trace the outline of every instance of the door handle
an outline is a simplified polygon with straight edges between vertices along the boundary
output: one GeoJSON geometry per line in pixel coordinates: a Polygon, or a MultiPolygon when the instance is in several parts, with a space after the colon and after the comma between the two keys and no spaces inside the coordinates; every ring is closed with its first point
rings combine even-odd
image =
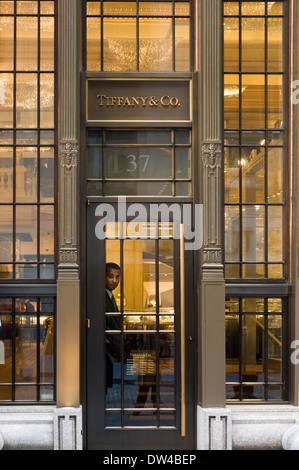
{"type": "Polygon", "coordinates": [[[180,226],[180,312],[181,346],[181,436],[185,437],[186,433],[186,393],[185,384],[186,380],[185,361],[185,270],[184,247],[184,227],[182,223],[180,226]]]}

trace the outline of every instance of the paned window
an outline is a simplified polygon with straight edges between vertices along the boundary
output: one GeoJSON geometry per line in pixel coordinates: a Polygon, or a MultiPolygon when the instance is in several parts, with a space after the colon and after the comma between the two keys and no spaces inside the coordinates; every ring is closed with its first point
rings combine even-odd
{"type": "Polygon", "coordinates": [[[287,2],[266,0],[253,2],[241,1],[223,1],[224,111],[224,184],[225,227],[225,272],[227,300],[226,305],[226,395],[228,400],[243,401],[253,400],[282,402],[288,400],[286,347],[288,336],[288,297],[286,293],[288,284],[287,231],[288,202],[286,187],[288,166],[287,141],[287,110],[285,96],[287,88],[287,44],[285,40],[287,28],[287,2]]]}
{"type": "Polygon", "coordinates": [[[256,399],[268,401],[280,401],[286,399],[286,390],[285,385],[286,381],[284,361],[283,338],[285,337],[287,300],[283,298],[253,298],[229,298],[226,302],[226,393],[228,399],[241,400],[252,400],[256,399]]]}
{"type": "Polygon", "coordinates": [[[87,140],[88,153],[87,172],[87,196],[115,196],[121,194],[131,196],[141,195],[174,196],[190,196],[192,191],[191,186],[191,133],[190,129],[122,130],[113,130],[89,129],[87,140]]]}
{"type": "Polygon", "coordinates": [[[135,2],[117,1],[86,1],[86,71],[124,71],[157,72],[190,71],[190,1],[159,1],[151,2],[139,0],[135,2]]]}
{"type": "Polygon", "coordinates": [[[54,135],[55,123],[54,86],[55,80],[54,1],[44,1],[0,1],[0,8],[0,279],[31,279],[54,279],[54,223],[55,217],[54,172],[55,140],[54,135]]]}
{"type": "Polygon", "coordinates": [[[46,402],[55,400],[55,368],[54,339],[55,317],[55,298],[50,296],[37,297],[32,295],[27,297],[12,297],[0,298],[0,402],[12,401],[17,402],[46,402]]]}
{"type": "Polygon", "coordinates": [[[280,1],[257,1],[253,2],[239,1],[230,2],[224,0],[224,144],[225,168],[225,279],[285,279],[285,242],[286,212],[285,208],[286,196],[284,184],[286,176],[286,160],[285,143],[287,139],[286,132],[286,111],[284,103],[286,58],[284,54],[285,14],[285,3],[280,1]]]}

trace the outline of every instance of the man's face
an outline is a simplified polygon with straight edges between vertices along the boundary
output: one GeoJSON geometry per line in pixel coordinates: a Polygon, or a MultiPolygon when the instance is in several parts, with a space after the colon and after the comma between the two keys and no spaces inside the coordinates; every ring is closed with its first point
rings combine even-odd
{"type": "Polygon", "coordinates": [[[111,291],[115,289],[118,285],[120,280],[120,270],[109,268],[106,272],[106,288],[110,290],[111,291]]]}

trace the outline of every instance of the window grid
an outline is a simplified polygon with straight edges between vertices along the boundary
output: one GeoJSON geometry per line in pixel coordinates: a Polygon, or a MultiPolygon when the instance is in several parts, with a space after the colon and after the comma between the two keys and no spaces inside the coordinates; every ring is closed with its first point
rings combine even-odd
{"type": "Polygon", "coordinates": [[[84,13],[86,17],[86,31],[87,61],[85,69],[89,71],[133,71],[137,72],[146,71],[163,71],[167,72],[180,71],[190,71],[191,56],[190,39],[190,14],[191,4],[190,0],[180,1],[175,0],[164,2],[166,10],[172,4],[171,11],[161,12],[163,2],[145,2],[137,0],[130,5],[135,4],[135,11],[125,12],[127,2],[109,2],[105,0],[97,1],[92,0],[84,2],[84,13]],[[152,43],[153,61],[143,59],[143,66],[141,62],[142,49],[146,49],[148,39],[144,39],[141,45],[141,25],[143,20],[151,20],[155,22],[154,27],[158,25],[159,21],[171,20],[170,31],[171,39],[169,43],[163,42],[160,37],[154,38],[155,33],[153,28],[150,39],[156,39],[158,46],[152,43]],[[131,25],[129,30],[135,29],[135,34],[125,42],[124,38],[118,38],[117,45],[110,40],[111,44],[107,46],[109,39],[105,35],[105,22],[110,19],[117,20],[127,20],[131,25]],[[89,35],[89,31],[98,26],[98,37],[94,41],[97,46],[92,46],[92,39],[89,35]],[[89,63],[89,57],[92,47],[96,50],[97,65],[89,63]],[[182,40],[180,36],[184,36],[184,43],[180,42],[183,52],[178,50],[177,43],[182,40]],[[153,10],[146,15],[144,10],[146,3],[153,10]],[[110,63],[108,57],[109,53],[115,56],[115,61],[110,63]],[[164,51],[168,59],[162,58],[164,51]],[[171,65],[164,64],[170,60],[171,65]],[[181,26],[181,34],[177,33],[181,26]],[[109,14],[108,8],[113,8],[109,14]],[[96,27],[94,22],[98,22],[96,27]],[[120,45],[123,40],[123,46],[120,45]],[[132,60],[129,59],[132,54],[132,60]]]}
{"type": "Polygon", "coordinates": [[[46,403],[55,401],[56,397],[55,381],[56,373],[55,344],[55,297],[44,296],[40,297],[0,297],[0,402],[39,402],[46,403]]]}
{"type": "Polygon", "coordinates": [[[285,352],[283,347],[287,328],[287,299],[282,297],[260,298],[238,297],[231,297],[226,299],[226,391],[227,399],[241,401],[246,400],[277,401],[286,401],[287,398],[285,352]]]}
{"type": "Polygon", "coordinates": [[[191,131],[186,129],[164,129],[161,133],[166,140],[162,141],[157,135],[158,130],[132,130],[110,131],[106,129],[88,129],[87,145],[89,156],[87,160],[87,193],[88,197],[97,196],[112,196],[120,194],[133,195],[186,196],[192,195],[191,180],[191,131]],[[148,136],[144,142],[139,140],[140,136],[145,134],[148,136]],[[165,162],[167,152],[169,157],[169,168],[165,162]],[[169,171],[169,177],[163,177],[163,171],[169,171]],[[146,173],[151,165],[154,170],[154,177],[153,171],[146,173]],[[117,171],[111,171],[111,165],[116,166],[117,171]],[[94,159],[92,152],[93,150],[98,151],[94,159]],[[100,172],[102,177],[95,177],[96,172],[100,172]],[[114,136],[108,140],[107,137],[110,133],[114,136]],[[158,152],[166,152],[162,156],[158,152]],[[118,159],[112,163],[113,157],[118,159]],[[125,160],[125,168],[121,159],[125,160]],[[99,170],[94,170],[96,165],[99,170]],[[99,139],[100,143],[94,143],[99,139]],[[155,163],[151,163],[152,157],[155,163]],[[158,163],[160,167],[158,172],[158,163]]]}
{"type": "MultiPolygon", "coordinates": [[[[283,139],[285,132],[282,107],[275,111],[280,118],[273,126],[273,112],[270,116],[270,98],[272,79],[280,84],[279,92],[283,92],[283,86],[285,78],[284,65],[281,60],[282,68],[274,72],[270,70],[273,64],[268,66],[268,50],[271,44],[268,34],[268,21],[284,18],[284,2],[256,2],[256,7],[250,4],[251,14],[242,14],[245,2],[240,1],[230,2],[224,1],[224,120],[225,183],[226,241],[225,257],[226,279],[285,279],[284,229],[279,233],[281,243],[275,257],[271,237],[274,233],[274,224],[285,228],[285,198],[283,190],[283,179],[280,183],[280,193],[275,195],[270,192],[271,179],[276,163],[272,163],[275,159],[275,154],[282,155],[285,148],[283,139]],[[264,21],[264,52],[263,67],[254,71],[246,70],[252,64],[243,64],[242,53],[247,45],[244,39],[242,43],[242,26],[247,27],[242,22],[247,19],[255,21],[260,18],[264,21]],[[244,112],[249,100],[245,95],[250,83],[256,77],[264,77],[264,103],[261,107],[262,123],[256,127],[248,126],[249,121],[244,112]],[[245,191],[250,192],[250,182],[246,188],[246,166],[250,168],[250,162],[257,158],[259,153],[263,170],[262,195],[247,196],[245,191]],[[254,210],[260,211],[262,226],[254,228],[256,240],[260,231],[261,244],[253,254],[247,245],[246,237],[250,237],[249,232],[254,223],[247,222],[254,219],[254,210]],[[253,10],[265,4],[265,15],[253,10]],[[235,44],[232,48],[229,37],[235,32],[235,44]],[[271,15],[271,9],[276,8],[275,14],[271,15]],[[231,106],[232,98],[236,102],[231,106]],[[231,107],[234,106],[234,117],[231,107]],[[235,62],[229,58],[235,57],[235,62]]],[[[248,243],[254,244],[254,237],[248,243]]],[[[282,174],[284,167],[279,167],[282,174]]],[[[256,177],[255,186],[259,184],[256,177]]]]}
{"type": "Polygon", "coordinates": [[[55,151],[55,114],[54,110],[55,62],[55,2],[39,0],[35,2],[4,2],[0,7],[0,22],[6,32],[3,36],[3,55],[0,62],[0,115],[0,144],[1,162],[4,170],[1,175],[0,188],[1,195],[0,210],[5,225],[1,228],[2,248],[0,258],[0,279],[54,279],[54,243],[55,205],[54,169],[55,151]],[[33,237],[33,249],[32,253],[20,252],[21,238],[27,239],[33,237]],[[26,225],[26,211],[35,227],[31,234],[20,227],[26,225]],[[28,61],[22,58],[26,51],[28,61]],[[21,216],[18,227],[17,215],[21,216]],[[19,189],[23,185],[23,196],[19,189]],[[10,54],[14,60],[8,61],[10,54]],[[23,45],[27,43],[28,49],[23,45]]]}

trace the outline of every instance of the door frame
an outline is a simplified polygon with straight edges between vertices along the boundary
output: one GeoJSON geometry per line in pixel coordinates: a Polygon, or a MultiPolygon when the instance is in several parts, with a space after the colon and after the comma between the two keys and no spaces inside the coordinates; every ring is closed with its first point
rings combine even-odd
{"type": "MultiPolygon", "coordinates": [[[[186,436],[182,437],[179,430],[167,429],[160,430],[154,429],[146,429],[140,441],[136,443],[136,437],[141,436],[140,429],[138,433],[131,429],[109,430],[107,435],[115,438],[113,449],[130,449],[129,436],[131,443],[132,449],[144,449],[146,442],[149,449],[155,448],[160,449],[170,449],[172,444],[173,449],[194,449],[196,442],[196,386],[195,381],[197,376],[196,371],[197,332],[196,322],[196,304],[194,266],[196,257],[193,251],[185,251],[185,262],[188,269],[188,279],[185,272],[185,284],[190,295],[186,296],[187,303],[186,310],[192,312],[192,316],[186,314],[185,340],[187,364],[192,364],[191,368],[186,366],[186,397],[185,395],[187,421],[186,436]]],[[[88,296],[90,274],[87,257],[90,244],[95,243],[94,227],[91,227],[89,221],[96,206],[100,203],[107,202],[106,198],[101,200],[97,199],[89,202],[88,200],[85,210],[86,223],[84,224],[86,244],[86,250],[84,254],[84,277],[81,282],[84,292],[82,296],[82,332],[84,336],[82,342],[83,349],[82,360],[83,371],[82,378],[82,396],[84,395],[83,411],[85,416],[84,423],[85,432],[84,437],[85,447],[89,449],[112,449],[112,441],[107,438],[99,447],[97,439],[92,437],[100,434],[101,430],[96,427],[96,423],[90,423],[90,417],[93,413],[92,406],[89,400],[89,393],[88,376],[90,368],[98,366],[98,358],[92,357],[89,364],[89,342],[95,334],[93,341],[96,340],[96,328],[95,323],[92,328],[87,328],[86,320],[89,319],[94,323],[95,319],[90,319],[89,301],[98,302],[88,296]]],[[[105,260],[105,243],[98,240],[101,259],[105,260]]],[[[175,371],[177,384],[180,391],[180,374],[181,368],[177,365],[175,371]]],[[[101,318],[97,318],[97,324],[99,329],[104,329],[104,314],[101,318]]],[[[93,288],[91,296],[97,296],[98,290],[93,288]]],[[[179,398],[176,398],[176,406],[179,410],[179,398]]],[[[91,271],[91,279],[95,279],[95,273],[91,271]]],[[[105,396],[101,395],[100,400],[104,403],[105,396]]],[[[180,258],[176,252],[176,264],[180,258]]],[[[180,341],[180,335],[178,331],[178,341],[180,341]]],[[[175,347],[178,355],[179,347],[175,347]]],[[[101,391],[105,394],[103,386],[101,391]]],[[[173,198],[170,203],[174,203],[173,198]]],[[[180,424],[181,416],[178,420],[180,424]]]]}

